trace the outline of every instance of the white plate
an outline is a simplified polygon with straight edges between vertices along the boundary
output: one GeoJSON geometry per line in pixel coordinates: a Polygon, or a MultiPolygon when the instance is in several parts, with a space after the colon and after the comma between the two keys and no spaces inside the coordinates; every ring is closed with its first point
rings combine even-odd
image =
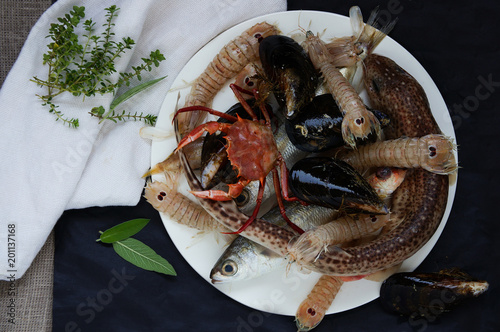
{"type": "MultiPolygon", "coordinates": [[[[323,39],[352,35],[349,18],[331,13],[311,11],[289,11],[262,16],[242,23],[222,33],[207,44],[189,61],[173,83],[171,92],[167,94],[158,118],[157,127],[164,129],[173,130],[171,126],[171,116],[176,104],[179,92],[181,107],[189,90],[187,83],[194,81],[225,44],[258,22],[266,21],[277,25],[283,34],[290,35],[300,32],[299,27],[321,33],[323,39]]],[[[233,299],[252,308],[272,313],[294,316],[299,304],[303,301],[319,277],[318,273],[304,274],[292,270],[287,274],[284,268],[252,280],[213,286],[233,299]]],[[[178,224],[161,215],[163,222],[174,244],[190,265],[206,280],[210,282],[209,274],[212,267],[224,250],[224,243],[211,235],[196,238],[197,231],[178,224]]],[[[442,96],[429,75],[413,56],[400,45],[387,36],[376,49],[376,53],[390,57],[418,80],[425,90],[435,118],[444,134],[455,139],[452,123],[442,96]]],[[[379,296],[380,283],[366,280],[345,283],[327,314],[336,313],[357,307],[375,299],[379,296]]],[[[401,271],[412,271],[423,261],[435,244],[443,229],[450,212],[456,189],[456,181],[449,188],[448,204],[439,228],[427,244],[402,264],[401,271]]],[[[176,143],[173,139],[152,143],[152,165],[164,160],[175,147],[176,143]]],[[[213,108],[224,111],[236,102],[233,94],[226,86],[214,99],[213,108]]]]}

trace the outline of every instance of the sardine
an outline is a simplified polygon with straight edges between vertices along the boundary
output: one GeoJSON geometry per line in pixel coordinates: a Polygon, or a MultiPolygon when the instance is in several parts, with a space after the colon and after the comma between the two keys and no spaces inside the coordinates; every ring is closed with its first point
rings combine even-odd
{"type": "MultiPolygon", "coordinates": [[[[213,284],[217,283],[228,282],[251,279],[267,273],[285,265],[287,261],[285,257],[277,254],[263,246],[252,241],[242,236],[238,236],[228,247],[221,256],[212,269],[210,273],[210,277],[213,284]]],[[[305,230],[321,225],[336,218],[337,211],[332,209],[319,206],[303,206],[302,204],[294,202],[295,203],[285,203],[287,214],[293,223],[305,230]]],[[[261,218],[268,222],[284,227],[288,227],[282,217],[278,207],[274,207],[261,218]]]]}
{"type": "Polygon", "coordinates": [[[210,272],[210,276],[212,283],[219,283],[250,279],[267,273],[286,264],[286,259],[282,256],[253,241],[249,240],[242,236],[238,236],[224,252],[210,272]]]}

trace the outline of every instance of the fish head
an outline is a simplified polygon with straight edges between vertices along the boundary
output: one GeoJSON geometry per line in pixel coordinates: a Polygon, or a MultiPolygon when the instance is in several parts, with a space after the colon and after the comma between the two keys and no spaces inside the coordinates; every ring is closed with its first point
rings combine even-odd
{"type": "Polygon", "coordinates": [[[214,266],[210,273],[210,277],[213,284],[226,282],[231,281],[237,279],[238,269],[238,263],[230,259],[225,259],[219,263],[214,266]]]}
{"type": "Polygon", "coordinates": [[[363,67],[364,73],[363,78],[365,87],[369,98],[372,103],[372,107],[381,109],[385,108],[381,101],[386,99],[383,98],[398,93],[398,86],[407,81],[415,79],[403,69],[394,61],[387,57],[372,53],[366,57],[363,63],[363,67]]]}
{"type": "Polygon", "coordinates": [[[399,186],[403,181],[405,177],[407,170],[405,169],[393,167],[380,167],[372,174],[367,178],[368,183],[374,188],[377,193],[381,198],[385,198],[393,193],[399,186]]]}
{"type": "Polygon", "coordinates": [[[247,279],[252,272],[248,265],[253,263],[255,255],[254,251],[253,244],[249,242],[243,237],[240,236],[235,239],[226,249],[214,265],[210,273],[210,277],[213,284],[237,281],[247,279]]]}

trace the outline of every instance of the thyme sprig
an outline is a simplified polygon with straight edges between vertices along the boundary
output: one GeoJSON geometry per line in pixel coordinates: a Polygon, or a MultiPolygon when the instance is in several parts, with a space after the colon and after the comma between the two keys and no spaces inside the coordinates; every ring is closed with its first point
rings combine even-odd
{"type": "MultiPolygon", "coordinates": [[[[118,41],[114,41],[113,20],[117,15],[119,8],[113,5],[106,9],[106,21],[103,25],[104,31],[97,35],[95,29],[96,24],[92,19],[88,19],[83,22],[84,33],[82,37],[75,33],[75,29],[85,17],[85,7],[74,6],[70,12],[57,19],[59,23],[54,23],[50,25],[48,38],[52,40],[47,46],[48,50],[43,56],[43,64],[49,67],[47,79],[41,79],[35,76],[30,80],[47,89],[47,94],[37,95],[42,101],[42,106],[49,106],[49,112],[54,114],[56,118],[71,127],[79,127],[79,119],[66,117],[56,104],[53,99],[61,93],[68,92],[75,96],[89,97],[98,94],[114,93],[122,86],[130,86],[131,80],[135,78],[140,81],[144,71],[151,71],[153,67],[158,67],[161,61],[165,60],[164,55],[158,50],[151,52],[148,58],[142,58],[143,63],[136,66],[129,72],[117,74],[116,82],[112,82],[112,77],[117,71],[115,67],[115,60],[135,45],[135,41],[129,37],[125,37],[118,41]]],[[[91,115],[114,121],[141,120],[153,125],[156,120],[156,116],[142,113],[116,112],[112,109],[107,112],[100,112],[105,108],[101,106],[89,111],[91,115]]],[[[135,88],[134,95],[151,85],[147,82],[135,88]]],[[[123,97],[120,101],[128,99],[123,97]]]]}

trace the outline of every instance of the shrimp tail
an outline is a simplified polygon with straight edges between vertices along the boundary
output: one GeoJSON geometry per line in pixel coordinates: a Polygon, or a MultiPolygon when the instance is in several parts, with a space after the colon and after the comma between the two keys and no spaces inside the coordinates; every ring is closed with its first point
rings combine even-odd
{"type": "Polygon", "coordinates": [[[322,275],[306,298],[300,305],[296,313],[296,325],[299,332],[304,331],[309,331],[316,327],[323,319],[326,312],[339,292],[341,287],[344,283],[342,279],[334,276],[322,275]]]}
{"type": "Polygon", "coordinates": [[[179,176],[181,173],[181,166],[179,158],[177,154],[171,153],[165,160],[155,165],[145,172],[142,177],[145,178],[157,174],[163,174],[165,177],[165,184],[171,189],[177,189],[178,182],[179,176]]]}

